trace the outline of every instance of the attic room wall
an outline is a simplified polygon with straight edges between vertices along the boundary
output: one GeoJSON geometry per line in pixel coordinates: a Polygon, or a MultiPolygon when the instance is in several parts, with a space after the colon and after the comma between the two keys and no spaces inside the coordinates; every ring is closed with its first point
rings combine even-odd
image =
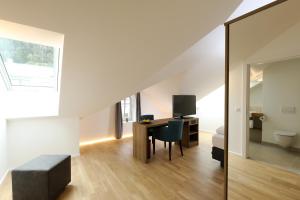
{"type": "Polygon", "coordinates": [[[172,95],[180,94],[179,93],[180,74],[175,76],[170,78],[152,86],[146,89],[141,92],[141,111],[142,115],[145,114],[153,114],[155,118],[155,119],[164,118],[168,118],[172,117],[172,95]]]}
{"type": "MultiPolygon", "coordinates": [[[[115,137],[115,104],[104,109],[86,117],[80,119],[80,143],[90,142],[92,141],[115,137]]],[[[129,122],[123,124],[123,135],[132,135],[132,124],[133,123],[129,122]]]]}
{"type": "Polygon", "coordinates": [[[42,154],[70,154],[73,156],[79,155],[79,119],[74,117],[75,118],[49,117],[43,118],[20,119],[12,120],[8,120],[7,124],[8,154],[8,163],[10,169],[15,167],[29,160],[42,154]]]}
{"type": "MultiPolygon", "coordinates": [[[[178,85],[177,94],[193,94],[197,95],[197,116],[200,120],[199,129],[206,132],[215,133],[215,130],[224,123],[224,100],[223,96],[224,90],[224,69],[225,51],[224,53],[225,45],[225,29],[223,24],[218,26],[187,50],[174,61],[167,66],[170,70],[164,69],[164,74],[177,72],[167,80],[172,82],[172,79],[174,84],[178,85]],[[177,79],[173,79],[173,77],[177,75],[177,79]]],[[[273,1],[274,0],[264,0],[260,1],[244,0],[229,18],[232,19],[273,1]]],[[[155,97],[159,100],[160,96],[157,90],[149,91],[149,96],[155,97]]],[[[148,103],[150,109],[151,104],[156,106],[157,109],[160,106],[155,105],[155,101],[153,100],[148,103]]],[[[166,112],[171,116],[171,110],[167,107],[170,111],[166,112]]],[[[167,87],[164,89],[161,88],[161,90],[169,91],[167,87]]],[[[164,87],[164,85],[160,85],[159,87],[164,87]]],[[[169,101],[169,105],[171,105],[171,101],[169,101]]],[[[149,109],[148,113],[152,113],[149,109]]]]}
{"type": "Polygon", "coordinates": [[[172,117],[172,95],[177,94],[193,94],[197,95],[197,107],[200,107],[197,110],[197,117],[199,117],[201,122],[199,126],[200,130],[207,132],[215,132],[216,129],[223,124],[224,113],[222,109],[217,110],[214,108],[220,108],[224,107],[224,99],[222,95],[222,86],[224,83],[224,48],[225,41],[224,30],[224,26],[220,25],[195,44],[188,50],[165,68],[162,72],[164,75],[169,74],[168,78],[142,91],[142,114],[154,114],[156,118],[172,117]],[[215,101],[213,105],[208,103],[216,99],[216,94],[219,101],[215,101]]]}
{"type": "Polygon", "coordinates": [[[114,106],[110,106],[100,111],[86,117],[80,119],[80,142],[87,142],[100,139],[114,136],[115,128],[114,121],[115,123],[115,108],[114,106]]]}
{"type": "MultiPolygon", "coordinates": [[[[193,94],[197,95],[197,116],[200,120],[199,129],[206,132],[214,133],[216,129],[224,123],[224,81],[225,51],[224,53],[225,45],[225,30],[223,24],[218,26],[187,50],[174,61],[167,66],[170,70],[164,69],[164,74],[170,73],[174,73],[177,78],[173,83],[178,85],[177,94],[193,94]]],[[[254,0],[244,0],[229,18],[232,19],[271,2],[274,0],[252,1],[254,0]]],[[[149,96],[156,97],[156,99],[161,98],[157,90],[149,91],[149,96]]],[[[152,101],[148,103],[149,107],[154,104],[157,108],[153,99],[152,101]]],[[[170,107],[168,112],[170,117],[171,115],[170,107]]],[[[171,81],[173,76],[167,80],[171,81]]],[[[168,90],[168,88],[162,89],[159,90],[168,90]]],[[[146,112],[151,113],[151,109],[146,112]]],[[[160,87],[164,87],[162,84],[160,87]]],[[[170,100],[169,103],[171,105],[170,100]]]]}
{"type": "MultiPolygon", "coordinates": [[[[172,103],[171,96],[174,94],[185,94],[189,93],[196,94],[199,100],[211,93],[206,99],[215,98],[216,94],[222,95],[222,86],[224,82],[224,48],[225,41],[224,26],[220,25],[213,30],[178,57],[172,62],[162,69],[159,74],[162,77],[166,77],[165,81],[160,82],[142,91],[142,114],[154,114],[156,118],[171,117],[172,113],[171,107],[172,103]],[[179,88],[174,88],[175,84],[179,88]]],[[[112,108],[105,108],[104,110],[88,116],[81,119],[81,141],[86,141],[95,139],[99,139],[112,136],[114,131],[113,124],[108,121],[115,121],[111,117],[114,112],[112,108]],[[110,120],[105,119],[110,118],[110,120]]],[[[199,116],[201,121],[200,125],[200,129],[210,132],[214,132],[216,128],[222,124],[224,114],[222,109],[212,115],[212,109],[207,108],[207,100],[204,99],[199,105],[199,116]],[[207,118],[207,112],[209,112],[210,118],[207,118]],[[202,110],[203,106],[207,109],[202,110]]],[[[255,1],[249,0],[244,0],[242,4],[237,8],[231,18],[234,18],[272,1],[272,0],[255,1]]],[[[219,98],[217,105],[209,105],[212,107],[221,107],[225,104],[223,98],[219,98]]],[[[126,124],[126,130],[131,131],[131,124],[126,124]]]]}
{"type": "Polygon", "coordinates": [[[7,139],[6,124],[6,120],[0,117],[0,185],[8,169],[7,160],[7,139]]]}
{"type": "MultiPolygon", "coordinates": [[[[225,55],[224,50],[225,41],[224,26],[220,25],[214,29],[166,66],[159,71],[158,76],[155,76],[151,82],[158,82],[158,83],[147,88],[141,92],[142,114],[154,114],[156,118],[172,117],[172,94],[196,94],[199,101],[198,117],[200,118],[200,129],[209,132],[215,132],[216,128],[223,124],[223,120],[224,114],[222,109],[217,112],[212,108],[221,108],[224,106],[224,99],[219,97],[223,95],[222,86],[224,83],[224,59],[225,55]],[[219,100],[213,105],[208,105],[211,99],[216,99],[216,94],[219,100]],[[159,82],[159,79],[164,81],[159,82]]],[[[80,121],[80,141],[82,142],[109,137],[113,136],[114,130],[114,107],[107,107],[98,112],[83,118],[80,121]]],[[[268,0],[260,1],[244,0],[231,17],[236,17],[272,1],[268,0]]],[[[125,123],[125,132],[130,133],[132,129],[131,123],[125,123]]]]}
{"type": "Polygon", "coordinates": [[[6,120],[4,117],[4,112],[3,112],[5,105],[3,101],[3,97],[5,93],[5,87],[4,83],[0,78],[0,185],[8,169],[7,158],[7,135],[6,120]]]}
{"type": "MultiPolygon", "coordinates": [[[[178,94],[178,79],[176,76],[161,82],[141,91],[141,114],[154,114],[156,119],[163,118],[167,118],[172,116],[172,94],[178,94]]],[[[82,143],[109,138],[114,138],[115,128],[115,109],[114,105],[113,105],[86,117],[80,118],[80,142],[82,143]]],[[[123,123],[123,136],[127,136],[132,135],[132,121],[127,123],[123,123]]]]}
{"type": "Polygon", "coordinates": [[[224,124],[224,87],[222,87],[224,84],[224,60],[225,56],[224,52],[225,44],[225,30],[223,25],[220,25],[202,39],[198,48],[197,53],[193,59],[192,66],[181,75],[180,86],[180,94],[195,94],[197,97],[197,116],[199,119],[199,129],[204,132],[215,133],[216,129],[224,124]]]}
{"type": "Polygon", "coordinates": [[[243,120],[241,111],[241,107],[243,102],[243,65],[244,67],[243,62],[240,62],[235,64],[231,64],[230,68],[230,72],[229,87],[230,88],[229,93],[230,98],[229,105],[229,138],[229,151],[236,154],[241,155],[242,155],[242,128],[243,120]]]}
{"type": "Polygon", "coordinates": [[[224,30],[224,26],[220,25],[195,44],[168,67],[172,69],[170,73],[173,73],[176,68],[176,73],[170,76],[166,80],[144,90],[142,95],[146,97],[141,103],[147,104],[146,109],[142,110],[143,114],[152,113],[155,111],[160,112],[162,115],[154,113],[159,117],[168,117],[172,116],[172,94],[193,94],[197,96],[197,115],[200,119],[199,129],[206,132],[215,132],[216,129],[223,124],[224,112],[222,108],[224,105],[224,98],[222,87],[224,83],[224,46],[225,42],[224,30]],[[214,104],[210,104],[213,100],[214,104]],[[221,108],[217,110],[216,108],[221,108]]]}

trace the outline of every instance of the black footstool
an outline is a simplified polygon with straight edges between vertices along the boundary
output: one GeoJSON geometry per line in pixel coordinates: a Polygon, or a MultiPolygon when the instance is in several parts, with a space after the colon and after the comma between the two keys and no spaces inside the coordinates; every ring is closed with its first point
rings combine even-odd
{"type": "Polygon", "coordinates": [[[55,200],[68,184],[71,180],[71,159],[70,155],[42,155],[13,170],[12,173],[12,180],[13,200],[55,200]]]}

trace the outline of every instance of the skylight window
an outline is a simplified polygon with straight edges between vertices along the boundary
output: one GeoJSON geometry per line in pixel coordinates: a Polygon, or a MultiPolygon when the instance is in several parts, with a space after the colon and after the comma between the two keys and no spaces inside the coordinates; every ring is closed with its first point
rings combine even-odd
{"type": "Polygon", "coordinates": [[[37,87],[57,89],[58,76],[59,56],[59,48],[50,46],[22,41],[5,38],[0,37],[0,64],[2,76],[7,84],[10,88],[21,87],[37,87]]]}

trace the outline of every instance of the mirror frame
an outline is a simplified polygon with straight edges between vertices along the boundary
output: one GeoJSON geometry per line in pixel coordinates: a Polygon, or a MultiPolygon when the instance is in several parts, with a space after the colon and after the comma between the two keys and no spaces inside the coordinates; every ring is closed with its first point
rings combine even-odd
{"type": "Polygon", "coordinates": [[[224,23],[225,29],[225,103],[224,130],[224,181],[224,200],[228,200],[228,136],[229,110],[229,75],[230,59],[229,61],[230,53],[230,47],[229,43],[230,39],[230,25],[243,20],[244,19],[263,11],[264,11],[280,4],[289,1],[287,0],[277,0],[273,2],[268,4],[264,6],[247,13],[241,16],[224,23]]]}

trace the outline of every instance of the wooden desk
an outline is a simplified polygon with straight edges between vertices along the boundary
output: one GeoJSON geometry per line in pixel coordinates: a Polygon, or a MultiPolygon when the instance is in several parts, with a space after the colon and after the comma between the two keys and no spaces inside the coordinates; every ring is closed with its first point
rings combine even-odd
{"type": "MultiPolygon", "coordinates": [[[[172,120],[172,118],[168,118],[164,119],[153,120],[150,124],[142,124],[137,122],[133,123],[133,156],[139,160],[140,160],[146,163],[150,160],[148,156],[149,154],[151,158],[151,153],[149,141],[148,129],[151,128],[155,127],[166,126],[167,125],[169,120],[172,120]]],[[[198,118],[189,118],[184,120],[183,134],[182,145],[185,147],[190,147],[198,144],[199,133],[198,118]]]]}

